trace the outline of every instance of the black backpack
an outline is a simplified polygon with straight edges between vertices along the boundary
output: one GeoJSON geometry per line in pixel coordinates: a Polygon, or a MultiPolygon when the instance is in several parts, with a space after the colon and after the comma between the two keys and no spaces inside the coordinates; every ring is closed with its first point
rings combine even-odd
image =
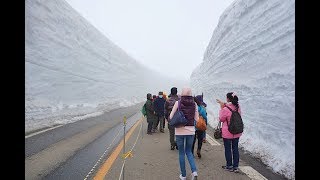
{"type": "Polygon", "coordinates": [[[238,134],[243,132],[244,125],[240,114],[238,111],[238,109],[235,111],[234,111],[230,108],[227,106],[226,106],[232,113],[230,120],[230,124],[229,125],[227,120],[228,127],[228,131],[233,134],[238,134]]]}

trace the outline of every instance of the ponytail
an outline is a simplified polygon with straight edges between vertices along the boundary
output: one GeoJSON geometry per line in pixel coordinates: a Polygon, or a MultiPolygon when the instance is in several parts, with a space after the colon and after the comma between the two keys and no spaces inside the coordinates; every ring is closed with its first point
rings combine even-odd
{"type": "Polygon", "coordinates": [[[239,108],[238,99],[237,95],[233,92],[229,92],[228,94],[227,92],[227,97],[231,102],[237,109],[239,108]]]}

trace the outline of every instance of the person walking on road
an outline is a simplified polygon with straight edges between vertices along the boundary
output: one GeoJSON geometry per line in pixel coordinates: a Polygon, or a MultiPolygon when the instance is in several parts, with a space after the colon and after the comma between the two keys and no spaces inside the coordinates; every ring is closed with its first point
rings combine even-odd
{"type": "MultiPolygon", "coordinates": [[[[163,92],[163,97],[166,102],[168,98],[165,92],[163,92]]],[[[163,129],[165,129],[166,120],[166,116],[163,117],[165,117],[163,125],[163,129]]]]}
{"type": "Polygon", "coordinates": [[[155,114],[152,100],[152,96],[149,92],[147,95],[146,108],[146,114],[148,126],[147,130],[147,134],[151,135],[152,133],[153,122],[157,119],[155,118],[157,118],[155,114]]]}
{"type": "Polygon", "coordinates": [[[183,88],[182,91],[180,100],[175,102],[175,103],[170,114],[169,121],[170,121],[180,105],[179,109],[181,110],[188,121],[188,122],[185,126],[181,127],[176,127],[175,130],[176,139],[179,152],[179,159],[180,169],[181,173],[179,177],[182,180],[186,180],[185,155],[186,156],[187,156],[191,169],[192,173],[192,179],[195,180],[197,179],[198,175],[194,157],[192,153],[192,148],[195,131],[194,121],[198,121],[199,116],[197,106],[192,95],[192,93],[191,88],[183,88]]]}
{"type": "MultiPolygon", "coordinates": [[[[200,130],[196,128],[193,144],[192,148],[192,152],[194,155],[194,148],[196,140],[198,140],[197,153],[197,155],[200,159],[201,157],[201,149],[203,142],[204,136],[205,131],[201,130],[200,130]]],[[[200,116],[202,116],[206,123],[207,125],[207,114],[205,108],[204,108],[200,97],[196,96],[197,97],[194,97],[195,102],[196,102],[199,115],[200,116]]]]}
{"type": "MultiPolygon", "coordinates": [[[[172,87],[171,90],[171,94],[169,94],[168,98],[165,103],[165,118],[168,122],[169,116],[170,114],[175,103],[175,102],[179,100],[179,97],[177,95],[177,89],[176,87],[172,87]]],[[[175,140],[175,129],[174,127],[169,125],[167,122],[170,136],[169,140],[170,139],[171,150],[178,149],[178,147],[175,140]]]]}
{"type": "Polygon", "coordinates": [[[154,108],[157,118],[156,122],[157,123],[153,124],[153,128],[154,132],[158,129],[159,122],[160,124],[160,128],[159,126],[160,132],[164,133],[164,127],[163,129],[164,119],[164,111],[165,99],[163,97],[163,92],[159,92],[158,99],[157,97],[155,101],[154,102],[154,108]]]}
{"type": "MultiPolygon", "coordinates": [[[[201,103],[201,105],[205,111],[206,111],[206,109],[207,105],[203,100],[203,92],[202,95],[197,95],[196,97],[201,103]]],[[[204,131],[203,142],[204,143],[206,143],[206,131],[204,131]]],[[[207,116],[207,112],[206,112],[206,116],[207,116]]],[[[207,120],[206,121],[207,123],[207,120]]]]}
{"type": "Polygon", "coordinates": [[[157,97],[156,95],[153,95],[152,100],[153,103],[157,97]]]}
{"type": "Polygon", "coordinates": [[[222,126],[222,136],[224,144],[225,153],[226,165],[221,167],[224,169],[233,172],[239,172],[239,152],[238,147],[239,139],[242,134],[243,133],[234,134],[230,133],[228,129],[228,124],[230,124],[230,120],[232,113],[230,110],[231,109],[234,111],[238,111],[241,116],[241,111],[240,107],[238,103],[238,98],[236,94],[232,92],[230,92],[226,94],[226,99],[227,103],[222,102],[221,100],[217,99],[217,101],[220,105],[221,108],[219,112],[219,120],[223,123],[222,126]]]}

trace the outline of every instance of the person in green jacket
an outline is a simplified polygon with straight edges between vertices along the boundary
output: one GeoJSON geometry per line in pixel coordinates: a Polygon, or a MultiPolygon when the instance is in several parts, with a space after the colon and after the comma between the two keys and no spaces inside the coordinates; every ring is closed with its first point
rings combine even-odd
{"type": "Polygon", "coordinates": [[[147,130],[147,134],[151,135],[152,134],[151,129],[152,131],[153,121],[154,123],[157,119],[157,116],[155,114],[154,107],[152,99],[152,96],[149,92],[147,95],[147,100],[145,104],[146,104],[146,114],[148,126],[147,130]]]}

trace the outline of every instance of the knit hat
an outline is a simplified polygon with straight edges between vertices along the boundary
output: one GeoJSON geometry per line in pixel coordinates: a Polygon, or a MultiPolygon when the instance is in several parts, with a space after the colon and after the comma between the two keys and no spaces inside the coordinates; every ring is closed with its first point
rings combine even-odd
{"type": "Polygon", "coordinates": [[[196,98],[200,101],[202,105],[206,107],[207,106],[205,102],[203,102],[203,95],[197,95],[196,98]]]}

